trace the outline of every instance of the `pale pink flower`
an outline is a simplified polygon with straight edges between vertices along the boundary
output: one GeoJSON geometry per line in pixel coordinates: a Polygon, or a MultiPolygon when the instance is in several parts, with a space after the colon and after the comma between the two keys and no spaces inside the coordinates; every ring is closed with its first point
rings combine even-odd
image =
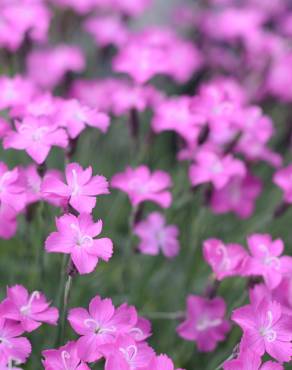
{"type": "Polygon", "coordinates": [[[86,126],[97,128],[102,132],[105,133],[108,129],[110,123],[109,116],[104,113],[100,112],[96,109],[90,108],[86,106],[81,104],[78,100],[67,100],[59,101],[58,108],[59,106],[58,118],[60,125],[66,128],[70,137],[74,139],[84,130],[86,126]]]}
{"type": "Polygon", "coordinates": [[[284,274],[286,274],[292,270],[292,258],[287,256],[281,256],[284,249],[284,242],[280,239],[272,240],[272,237],[268,234],[253,234],[248,237],[248,246],[251,253],[251,258],[248,259],[246,266],[246,273],[249,275],[262,276],[269,289],[275,289],[280,283],[284,274]]]}
{"type": "MultiPolygon", "coordinates": [[[[17,167],[11,170],[10,171],[4,162],[0,162],[0,205],[5,207],[12,208],[16,213],[20,212],[24,209],[25,205],[26,198],[25,193],[25,189],[19,183],[19,171],[17,167]]],[[[8,211],[8,209],[1,211],[8,211]]]]}
{"type": "Polygon", "coordinates": [[[91,34],[95,41],[98,46],[104,47],[112,44],[113,45],[120,46],[124,44],[127,39],[128,35],[128,31],[126,26],[120,16],[112,15],[102,16],[98,16],[92,17],[86,20],[84,24],[84,28],[87,32],[91,34]]]}
{"type": "Polygon", "coordinates": [[[82,361],[81,361],[77,353],[77,347],[75,342],[71,341],[66,344],[66,345],[61,347],[57,349],[52,349],[43,351],[42,354],[44,358],[42,362],[45,370],[89,370],[91,369],[82,361]]]}
{"type": "Polygon", "coordinates": [[[228,321],[224,319],[224,317],[226,310],[226,306],[224,301],[220,296],[212,299],[207,299],[199,296],[189,295],[187,299],[187,316],[185,321],[177,327],[177,332],[181,337],[187,340],[196,342],[199,350],[205,352],[213,351],[216,347],[218,342],[224,340],[226,334],[230,329],[230,325],[228,321]]]}
{"type": "Polygon", "coordinates": [[[51,325],[56,325],[58,320],[58,311],[55,307],[50,307],[50,303],[47,301],[45,296],[41,292],[35,291],[29,294],[25,287],[18,285],[7,288],[7,298],[2,302],[3,316],[8,319],[14,320],[20,323],[24,331],[30,332],[40,327],[43,323],[47,323],[51,325]]]}
{"type": "MultiPolygon", "coordinates": [[[[29,340],[23,337],[20,337],[24,331],[21,325],[16,321],[3,318],[0,314],[0,357],[2,361],[9,362],[11,358],[21,363],[26,361],[31,352],[31,346],[29,340]]],[[[1,310],[1,304],[0,306],[0,312],[1,310]]]]}
{"type": "Polygon", "coordinates": [[[203,248],[203,254],[205,261],[209,264],[218,280],[222,280],[227,277],[232,276],[240,275],[244,274],[245,264],[248,257],[248,253],[241,245],[232,243],[228,244],[224,244],[221,240],[211,238],[204,241],[203,248]]]}
{"type": "Polygon", "coordinates": [[[102,227],[102,222],[100,219],[98,222],[94,223],[90,214],[81,214],[77,217],[70,214],[66,214],[57,219],[56,219],[57,231],[50,234],[45,243],[45,248],[47,252],[54,253],[61,253],[70,254],[73,262],[80,274],[86,274],[91,272],[94,270],[100,259],[108,262],[113,253],[113,246],[112,241],[108,238],[93,239],[101,233],[102,227]]]}
{"type": "Polygon", "coordinates": [[[149,365],[155,354],[152,348],[145,342],[135,342],[131,336],[123,335],[119,335],[115,342],[108,344],[102,345],[101,350],[103,355],[106,359],[105,370],[115,370],[119,369],[126,370],[134,370],[145,369],[149,365]]]}
{"type": "Polygon", "coordinates": [[[21,76],[17,75],[13,77],[1,76],[0,79],[0,108],[1,110],[14,107],[20,105],[24,105],[28,103],[37,92],[36,88],[32,81],[21,76]]]}
{"type": "Polygon", "coordinates": [[[137,321],[137,314],[135,309],[126,305],[123,305],[116,309],[113,305],[111,299],[101,299],[98,295],[90,301],[88,312],[85,308],[74,308],[69,311],[68,319],[73,329],[81,336],[77,341],[77,346],[78,354],[82,360],[92,362],[100,359],[103,355],[101,352],[101,347],[105,344],[114,342],[119,334],[128,333],[134,326],[137,321]]]}
{"type": "Polygon", "coordinates": [[[46,89],[52,89],[61,82],[67,72],[81,72],[85,67],[85,59],[83,53],[79,47],[63,44],[65,45],[59,45],[53,48],[32,51],[29,55],[27,61],[27,73],[29,78],[39,86],[46,89]],[[46,73],[43,73],[45,69],[46,73]]]}
{"type": "Polygon", "coordinates": [[[160,250],[166,257],[171,258],[175,257],[179,252],[180,247],[178,239],[179,234],[179,230],[177,226],[173,225],[166,225],[166,221],[164,217],[161,213],[157,212],[151,212],[148,216],[144,221],[141,221],[135,225],[133,230],[134,234],[140,238],[140,242],[138,247],[141,253],[152,255],[158,255],[160,250]]]}
{"type": "Polygon", "coordinates": [[[202,149],[197,153],[196,158],[196,163],[191,165],[189,172],[189,175],[192,185],[195,186],[205,183],[211,182],[216,189],[221,189],[235,176],[244,177],[246,173],[246,168],[244,164],[241,160],[235,158],[231,155],[226,155],[222,157],[218,155],[213,151],[206,149],[202,149]]]}
{"type": "Polygon", "coordinates": [[[71,163],[66,166],[65,174],[66,178],[66,183],[57,177],[52,175],[45,177],[42,186],[42,192],[45,194],[56,196],[68,201],[70,205],[80,213],[90,213],[96,204],[96,196],[109,193],[107,181],[104,176],[92,176],[92,170],[91,166],[84,170],[78,163],[71,163]]]}
{"type": "Polygon", "coordinates": [[[210,204],[213,212],[217,214],[221,214],[229,212],[233,212],[241,218],[244,219],[249,217],[253,214],[256,200],[262,191],[263,185],[260,179],[256,177],[249,173],[247,173],[245,177],[235,177],[230,180],[223,188],[219,189],[214,189],[212,195],[210,204]]]}
{"type": "Polygon", "coordinates": [[[114,175],[111,181],[111,186],[127,193],[133,206],[136,207],[144,201],[151,201],[159,205],[164,208],[168,208],[173,200],[170,192],[168,189],[171,185],[171,179],[167,172],[157,170],[151,173],[148,167],[144,165],[142,165],[136,168],[127,167],[125,172],[114,175]]]}
{"type": "Polygon", "coordinates": [[[12,148],[18,150],[25,150],[30,157],[37,163],[40,164],[44,162],[49,154],[52,146],[58,146],[64,149],[68,144],[68,138],[66,132],[55,124],[50,120],[46,118],[36,118],[31,116],[15,123],[16,131],[9,132],[5,137],[3,143],[4,148],[7,149],[12,148]]]}
{"type": "Polygon", "coordinates": [[[280,362],[288,362],[291,360],[292,352],[292,318],[289,316],[282,313],[281,305],[275,301],[271,301],[265,298],[259,302],[251,302],[251,304],[235,309],[232,315],[232,320],[236,322],[243,330],[243,335],[241,343],[242,350],[249,349],[259,356],[262,356],[266,352],[275,359],[280,362]]]}
{"type": "Polygon", "coordinates": [[[198,116],[191,111],[191,98],[187,96],[181,96],[174,98],[163,100],[157,104],[154,111],[154,116],[151,124],[153,131],[157,133],[169,130],[174,131],[182,137],[186,141],[191,143],[197,140],[201,130],[203,121],[200,116],[198,116]]]}

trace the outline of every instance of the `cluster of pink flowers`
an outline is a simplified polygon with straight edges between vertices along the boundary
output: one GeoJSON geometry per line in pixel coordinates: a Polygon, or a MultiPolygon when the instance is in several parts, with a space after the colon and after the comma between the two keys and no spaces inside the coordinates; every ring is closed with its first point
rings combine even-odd
{"type": "MultiPolygon", "coordinates": [[[[204,203],[215,216],[232,212],[241,220],[252,217],[266,186],[257,165],[267,166],[272,175],[273,189],[280,188],[283,198],[279,210],[292,204],[292,164],[286,163],[280,141],[273,145],[276,132],[275,115],[264,108],[270,100],[280,102],[284,111],[292,101],[291,5],[288,0],[211,0],[191,5],[181,4],[174,17],[164,25],[138,26],[135,22],[155,3],[150,0],[0,0],[0,45],[1,49],[0,104],[0,142],[5,158],[0,160],[0,239],[10,239],[17,235],[19,221],[29,224],[37,205],[46,203],[55,211],[55,226],[45,231],[41,247],[49,264],[54,258],[50,253],[63,254],[68,264],[63,289],[64,297],[59,328],[66,333],[65,326],[71,326],[72,341],[62,334],[54,349],[42,349],[42,367],[47,370],[88,370],[98,362],[106,370],[175,370],[175,363],[165,354],[157,355],[148,342],[152,331],[150,321],[139,315],[136,308],[125,303],[115,308],[112,299],[94,296],[87,309],[68,304],[73,276],[94,273],[98,265],[115,258],[112,238],[103,235],[104,221],[97,218],[99,197],[113,192],[122,199],[125,193],[130,203],[128,240],[131,248],[135,238],[135,252],[148,256],[138,256],[146,262],[162,254],[166,265],[172,258],[179,266],[181,249],[188,256],[181,227],[173,215],[181,209],[179,203],[185,204],[184,196],[176,187],[178,181],[189,199],[197,192],[204,196],[204,203]],[[129,127],[129,136],[137,157],[106,176],[95,174],[98,170],[75,155],[84,132],[91,130],[104,134],[115,129],[116,121],[129,127]],[[144,151],[151,152],[153,141],[165,135],[175,170],[165,171],[164,162],[141,159],[144,151]],[[58,158],[57,169],[49,164],[55,154],[58,158]],[[174,173],[177,168],[183,173],[182,178],[174,173]],[[8,159],[13,155],[13,166],[8,159]]],[[[284,254],[284,240],[249,230],[246,247],[237,243],[227,243],[215,238],[205,239],[202,250],[203,258],[212,271],[205,293],[187,290],[186,311],[178,315],[177,337],[196,343],[199,352],[212,352],[225,340],[235,324],[243,331],[240,340],[230,357],[218,367],[226,370],[281,370],[292,358],[292,300],[289,294],[292,288],[292,257],[284,254]],[[229,308],[224,290],[218,291],[219,284],[227,278],[238,278],[246,282],[247,304],[229,308]]],[[[36,291],[29,292],[23,285],[12,285],[0,305],[0,370],[16,369],[27,361],[33,349],[27,336],[44,324],[58,325],[59,309],[52,306],[43,293],[36,291]]],[[[292,141],[291,121],[283,138],[292,141]]],[[[175,359],[183,368],[189,365],[175,359]]],[[[132,302],[128,296],[121,301],[132,302]]],[[[115,249],[121,246],[115,240],[115,249]]]]}
{"type": "Polygon", "coordinates": [[[143,318],[138,316],[136,309],[132,306],[123,304],[116,309],[110,299],[103,299],[96,295],[90,302],[88,310],[84,308],[74,308],[69,311],[68,318],[70,324],[72,328],[79,336],[76,342],[70,341],[64,346],[57,349],[47,350],[43,351],[43,365],[46,370],[57,369],[72,369],[85,370],[89,369],[87,363],[92,363],[105,358],[105,370],[115,370],[119,369],[128,370],[175,370],[173,363],[166,355],[157,356],[154,351],[145,340],[151,336],[151,325],[149,321],[143,318]]]}

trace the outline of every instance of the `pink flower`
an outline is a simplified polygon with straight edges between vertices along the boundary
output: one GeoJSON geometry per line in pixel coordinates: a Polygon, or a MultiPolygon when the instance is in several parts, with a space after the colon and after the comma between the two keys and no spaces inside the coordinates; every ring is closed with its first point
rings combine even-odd
{"type": "Polygon", "coordinates": [[[216,347],[218,342],[224,340],[226,334],[230,329],[230,325],[228,321],[224,319],[224,317],[226,310],[226,306],[224,300],[219,297],[212,299],[207,299],[199,296],[189,295],[187,301],[187,318],[177,329],[178,334],[183,338],[187,340],[196,342],[199,350],[205,352],[213,351],[216,347]]]}
{"type": "Polygon", "coordinates": [[[249,349],[259,356],[262,356],[266,352],[275,359],[280,362],[287,362],[291,360],[292,352],[292,346],[291,342],[292,338],[292,318],[289,316],[282,313],[281,305],[275,301],[270,301],[266,298],[258,302],[251,302],[251,304],[235,309],[232,315],[232,320],[238,324],[242,328],[243,332],[242,343],[241,341],[242,350],[249,349]]]}
{"type": "Polygon", "coordinates": [[[0,79],[0,110],[10,108],[19,105],[27,104],[36,93],[36,88],[32,81],[17,75],[13,77],[1,76],[0,79]]]}
{"type": "Polygon", "coordinates": [[[81,213],[90,213],[96,204],[96,196],[109,193],[107,180],[102,176],[97,175],[92,177],[92,170],[91,166],[84,170],[78,163],[71,163],[66,166],[65,174],[66,176],[66,184],[55,176],[49,176],[44,179],[42,186],[42,193],[60,197],[67,200],[72,207],[81,213]]]}
{"type": "Polygon", "coordinates": [[[106,359],[105,370],[115,370],[119,369],[124,370],[134,370],[145,369],[149,365],[155,354],[153,350],[146,342],[142,342],[136,343],[131,336],[124,335],[119,335],[115,342],[101,346],[101,350],[103,355],[106,359]]]}
{"type": "Polygon", "coordinates": [[[205,261],[210,265],[215,275],[218,280],[222,280],[227,277],[231,276],[242,275],[245,269],[245,265],[248,255],[244,248],[238,244],[225,244],[220,240],[211,238],[205,241],[203,247],[203,253],[205,261]]]}
{"type": "MultiPolygon", "coordinates": [[[[149,366],[144,370],[175,370],[174,365],[171,359],[165,355],[161,355],[156,357],[151,361],[151,362],[149,366]]],[[[176,369],[179,370],[184,370],[182,369],[176,369]]]]}
{"type": "Polygon", "coordinates": [[[201,130],[202,126],[201,117],[196,116],[191,110],[191,98],[187,96],[181,96],[178,98],[173,98],[161,101],[155,108],[155,113],[151,124],[154,132],[158,133],[163,131],[170,130],[174,131],[180,135],[186,141],[192,143],[197,140],[201,130]]]}
{"type": "Polygon", "coordinates": [[[280,169],[274,174],[273,181],[283,192],[284,193],[283,195],[284,201],[288,203],[292,203],[292,185],[291,181],[292,177],[292,164],[284,168],[280,169]]]}
{"type": "Polygon", "coordinates": [[[17,0],[13,1],[2,1],[0,8],[1,15],[0,36],[0,46],[8,49],[14,51],[18,49],[26,37],[35,41],[40,42],[46,41],[51,18],[50,12],[45,2],[43,1],[21,0],[17,0]]]}
{"type": "Polygon", "coordinates": [[[45,118],[36,118],[31,116],[26,118],[20,122],[16,122],[16,132],[12,131],[8,133],[4,139],[3,144],[4,148],[7,149],[11,148],[19,150],[25,150],[30,157],[37,163],[40,164],[45,161],[50,151],[52,146],[58,146],[64,148],[68,146],[68,140],[66,132],[55,124],[54,124],[49,120],[45,118]]]}
{"type": "Polygon", "coordinates": [[[261,364],[261,357],[252,351],[252,347],[251,350],[247,349],[244,351],[240,351],[240,352],[239,356],[235,359],[230,360],[225,362],[223,366],[223,370],[284,370],[283,366],[281,364],[270,361],[266,362],[263,364],[261,364]]]}
{"type": "Polygon", "coordinates": [[[198,152],[196,156],[196,163],[190,166],[189,175],[192,185],[196,186],[205,183],[210,182],[214,185],[215,189],[222,189],[229,182],[231,178],[235,176],[244,177],[246,173],[246,169],[244,163],[240,160],[235,158],[231,155],[226,155],[223,157],[221,157],[214,152],[209,150],[203,149],[198,152]]]}
{"type": "MultiPolygon", "coordinates": [[[[20,336],[24,331],[21,325],[15,321],[3,318],[1,314],[0,319],[0,359],[8,363],[11,358],[21,363],[26,361],[31,352],[31,346],[29,341],[25,338],[20,336]]],[[[0,306],[0,312],[1,310],[1,304],[0,306]]]]}
{"type": "Polygon", "coordinates": [[[43,351],[42,354],[44,358],[42,362],[45,369],[46,370],[88,370],[90,369],[85,363],[81,361],[77,353],[77,347],[75,342],[71,341],[66,344],[66,345],[61,347],[57,349],[52,349],[43,351]]]}
{"type": "Polygon", "coordinates": [[[136,207],[144,201],[152,201],[164,208],[168,208],[173,200],[170,191],[168,189],[171,185],[171,178],[166,172],[158,170],[151,173],[148,167],[144,165],[142,165],[136,168],[127,167],[125,172],[116,174],[112,179],[111,186],[127,193],[133,206],[136,207]]]}
{"type": "Polygon", "coordinates": [[[101,349],[104,344],[113,343],[119,334],[126,333],[132,328],[133,328],[137,320],[137,315],[135,309],[126,305],[122,305],[117,310],[113,305],[111,299],[101,299],[98,295],[90,301],[88,312],[85,308],[75,308],[70,310],[69,313],[68,319],[73,329],[81,336],[77,341],[77,346],[78,354],[82,360],[90,362],[96,361],[102,357],[101,349]]]}
{"type": "Polygon", "coordinates": [[[16,285],[10,288],[7,288],[7,297],[2,304],[4,312],[3,315],[5,318],[17,321],[22,325],[24,331],[31,332],[41,326],[42,322],[53,325],[57,325],[58,315],[58,310],[53,307],[49,307],[49,303],[47,302],[46,298],[42,293],[35,291],[30,294],[28,292],[22,285],[16,285]]]}
{"type": "Polygon", "coordinates": [[[60,83],[67,72],[81,72],[85,67],[85,59],[82,51],[77,47],[63,44],[53,48],[32,51],[29,55],[27,61],[27,71],[29,78],[39,86],[46,89],[51,89],[60,83]],[[42,73],[45,69],[46,73],[42,73]]]}
{"type": "Polygon", "coordinates": [[[61,126],[65,127],[69,134],[70,138],[76,138],[84,130],[87,125],[92,127],[97,128],[104,133],[106,132],[108,128],[110,123],[109,118],[105,113],[100,112],[96,109],[90,108],[79,103],[79,101],[74,99],[75,100],[66,100],[59,102],[59,106],[60,110],[58,118],[60,121],[61,126]]]}
{"type": "Polygon", "coordinates": [[[117,72],[126,73],[132,77],[135,82],[142,84],[146,82],[158,74],[165,74],[174,78],[178,83],[185,83],[191,78],[192,74],[200,68],[202,63],[202,58],[200,53],[192,43],[182,40],[174,33],[170,29],[157,28],[153,27],[147,29],[143,32],[131,36],[126,44],[121,49],[113,61],[113,69],[117,72]]]}
{"type": "Polygon", "coordinates": [[[254,176],[249,173],[247,173],[245,177],[235,177],[230,180],[223,188],[219,189],[214,189],[211,199],[211,206],[213,213],[220,214],[229,212],[233,212],[241,218],[244,219],[249,217],[253,214],[255,206],[255,202],[261,192],[263,187],[262,182],[258,178],[254,176]]]}
{"type": "Polygon", "coordinates": [[[5,163],[0,162],[0,204],[4,206],[6,210],[2,209],[3,212],[10,211],[6,208],[11,208],[17,213],[23,210],[25,206],[25,196],[24,189],[19,183],[19,172],[18,168],[14,168],[13,170],[9,170],[5,163]]]}
{"type": "Polygon", "coordinates": [[[0,238],[7,239],[9,239],[15,235],[17,227],[17,221],[16,216],[17,218],[17,213],[14,208],[6,204],[4,204],[0,202],[0,238]]]}
{"type": "Polygon", "coordinates": [[[112,241],[108,238],[93,239],[102,232],[102,222],[100,219],[98,222],[94,223],[91,216],[88,214],[81,214],[77,217],[70,214],[66,214],[57,219],[56,218],[57,231],[50,234],[45,243],[45,248],[48,253],[61,253],[70,254],[73,262],[80,274],[86,274],[94,271],[100,259],[107,261],[111,258],[113,251],[112,241]]]}
{"type": "Polygon", "coordinates": [[[125,24],[120,17],[112,15],[102,16],[92,17],[86,20],[84,24],[84,28],[87,32],[91,34],[95,41],[97,45],[104,47],[112,44],[113,45],[120,46],[124,44],[127,39],[128,35],[128,31],[125,24]]]}
{"type": "Polygon", "coordinates": [[[249,275],[258,275],[263,277],[265,282],[269,289],[275,289],[280,283],[284,274],[292,270],[292,258],[287,256],[280,257],[284,249],[284,245],[282,239],[277,239],[273,241],[269,234],[254,234],[248,237],[248,246],[251,253],[251,257],[248,261],[246,267],[246,273],[249,275]]]}
{"type": "Polygon", "coordinates": [[[166,225],[164,216],[158,212],[151,212],[146,219],[147,220],[142,221],[135,225],[134,232],[140,239],[139,249],[142,253],[152,255],[158,255],[160,249],[165,256],[169,258],[175,257],[179,252],[180,245],[178,239],[179,230],[177,226],[173,225],[166,225]]]}

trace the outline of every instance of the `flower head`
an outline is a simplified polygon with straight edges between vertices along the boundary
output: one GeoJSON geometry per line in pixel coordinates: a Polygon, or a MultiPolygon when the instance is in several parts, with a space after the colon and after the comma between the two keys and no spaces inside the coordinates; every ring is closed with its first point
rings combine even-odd
{"type": "Polygon", "coordinates": [[[54,253],[61,253],[70,254],[74,264],[80,274],[86,274],[91,272],[94,270],[100,259],[107,261],[111,258],[113,251],[112,241],[108,238],[104,238],[94,239],[101,233],[102,227],[102,222],[100,219],[98,222],[94,223],[91,216],[88,214],[81,214],[77,217],[70,214],[66,214],[57,219],[56,222],[58,231],[50,234],[45,243],[45,248],[47,252],[54,253]]]}

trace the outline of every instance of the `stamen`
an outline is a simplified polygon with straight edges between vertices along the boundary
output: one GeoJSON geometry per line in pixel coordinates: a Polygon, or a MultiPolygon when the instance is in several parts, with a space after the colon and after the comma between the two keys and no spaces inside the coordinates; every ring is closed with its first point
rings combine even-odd
{"type": "Polygon", "coordinates": [[[216,327],[222,323],[222,321],[221,319],[217,319],[211,320],[205,317],[198,321],[197,326],[196,324],[196,329],[199,331],[203,331],[207,329],[216,327]]]}
{"type": "Polygon", "coordinates": [[[217,254],[222,255],[222,260],[219,267],[220,270],[228,270],[230,267],[231,262],[229,257],[228,256],[227,250],[225,246],[221,244],[216,249],[217,254]]]}
{"type": "Polygon", "coordinates": [[[125,358],[128,363],[132,362],[135,358],[137,354],[137,347],[135,345],[131,345],[126,348],[127,349],[121,348],[119,348],[120,352],[122,352],[125,358]]]}
{"type": "Polygon", "coordinates": [[[13,346],[10,341],[3,337],[0,337],[0,344],[2,344],[2,343],[6,345],[7,347],[12,348],[13,346]]]}
{"type": "Polygon", "coordinates": [[[64,367],[65,370],[70,370],[68,366],[68,365],[67,361],[71,358],[70,354],[66,351],[62,351],[61,356],[64,367]]]}
{"type": "Polygon", "coordinates": [[[78,194],[80,190],[78,182],[78,177],[77,173],[75,169],[72,170],[73,179],[73,183],[72,196],[74,196],[78,195],[78,194]]]}
{"type": "Polygon", "coordinates": [[[31,308],[32,304],[35,299],[40,299],[40,293],[38,291],[34,291],[31,295],[27,304],[28,305],[25,305],[20,308],[20,312],[24,315],[26,315],[30,313],[31,308]]]}
{"type": "Polygon", "coordinates": [[[133,333],[135,336],[136,340],[139,340],[143,338],[144,336],[144,334],[142,330],[136,327],[134,328],[132,328],[129,332],[129,333],[133,333]]]}

